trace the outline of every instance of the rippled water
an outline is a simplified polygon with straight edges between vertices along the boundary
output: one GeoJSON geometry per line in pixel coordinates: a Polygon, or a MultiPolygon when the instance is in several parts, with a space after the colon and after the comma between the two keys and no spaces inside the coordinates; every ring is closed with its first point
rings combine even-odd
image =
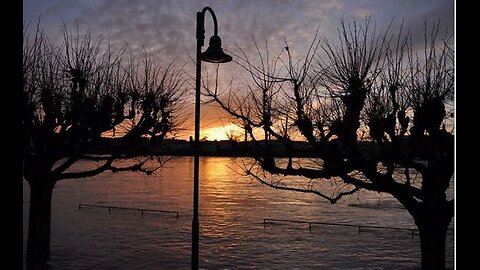
{"type": "MultiPolygon", "coordinates": [[[[200,267],[204,269],[420,269],[420,245],[418,235],[411,237],[410,231],[363,229],[360,235],[357,228],[320,225],[313,225],[310,231],[307,224],[290,223],[262,224],[265,218],[287,219],[414,228],[413,219],[389,195],[369,192],[362,192],[332,205],[315,195],[276,190],[263,186],[251,179],[240,175],[233,171],[240,159],[203,157],[200,162],[200,267]]],[[[108,173],[82,180],[66,180],[58,183],[54,190],[52,212],[51,269],[190,269],[190,261],[193,157],[182,157],[171,161],[152,177],[134,173],[108,173]],[[77,209],[80,203],[178,211],[180,215],[177,220],[174,214],[162,213],[145,213],[142,218],[139,212],[124,210],[90,209],[77,209]]],[[[24,251],[26,246],[29,194],[28,185],[24,183],[24,251]]],[[[447,239],[447,266],[452,268],[454,245],[452,224],[447,239]]]]}

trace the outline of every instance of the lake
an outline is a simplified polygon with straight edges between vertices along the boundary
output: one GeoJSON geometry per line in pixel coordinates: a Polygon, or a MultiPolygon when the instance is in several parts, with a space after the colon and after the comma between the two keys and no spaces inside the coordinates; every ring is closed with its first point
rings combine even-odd
{"type": "MultiPolygon", "coordinates": [[[[388,194],[364,191],[340,200],[334,205],[316,195],[272,189],[236,172],[242,170],[241,163],[250,161],[240,158],[200,157],[200,268],[207,269],[420,269],[420,244],[417,231],[413,238],[410,231],[404,230],[374,229],[362,228],[360,234],[356,227],[314,225],[309,229],[308,224],[283,222],[263,224],[266,218],[410,228],[415,228],[412,217],[388,194]]],[[[74,269],[190,269],[193,157],[179,157],[170,161],[160,170],[150,176],[139,173],[105,173],[92,178],[60,181],[54,189],[52,211],[51,257],[49,263],[52,269],[65,270],[74,269]],[[179,217],[171,213],[146,213],[142,216],[139,211],[113,209],[110,214],[106,208],[78,208],[79,203],[113,206],[178,211],[179,217]]],[[[29,186],[24,180],[23,203],[24,254],[25,253],[28,224],[29,186]]],[[[452,221],[447,238],[447,267],[453,269],[454,238],[452,221]]],[[[92,165],[81,162],[76,169],[81,169],[92,165]]]]}

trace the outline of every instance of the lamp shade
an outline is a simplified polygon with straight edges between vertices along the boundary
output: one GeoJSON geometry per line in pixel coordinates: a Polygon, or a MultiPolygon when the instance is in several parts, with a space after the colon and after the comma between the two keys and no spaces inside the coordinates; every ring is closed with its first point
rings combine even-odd
{"type": "Polygon", "coordinates": [[[206,50],[206,51],[200,54],[200,59],[203,61],[213,63],[226,63],[232,61],[232,57],[224,52],[222,48],[221,47],[221,40],[219,36],[215,35],[210,38],[209,42],[209,46],[206,50]]]}

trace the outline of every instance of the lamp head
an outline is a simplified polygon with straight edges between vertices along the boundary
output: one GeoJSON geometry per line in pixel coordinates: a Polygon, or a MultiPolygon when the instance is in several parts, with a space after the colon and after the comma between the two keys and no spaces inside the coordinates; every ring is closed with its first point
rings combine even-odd
{"type": "Polygon", "coordinates": [[[206,50],[206,51],[200,54],[200,59],[203,61],[213,63],[226,63],[232,61],[232,57],[224,52],[222,48],[221,47],[221,40],[219,36],[215,35],[210,38],[209,42],[209,46],[206,50]]]}

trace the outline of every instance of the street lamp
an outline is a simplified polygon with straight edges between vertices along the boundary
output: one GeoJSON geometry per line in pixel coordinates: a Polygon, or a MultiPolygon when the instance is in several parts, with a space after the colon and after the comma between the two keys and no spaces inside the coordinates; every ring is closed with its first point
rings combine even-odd
{"type": "Polygon", "coordinates": [[[193,201],[192,237],[192,246],[191,267],[196,270],[199,266],[199,228],[198,209],[199,187],[199,144],[200,122],[200,104],[201,70],[201,61],[213,63],[224,63],[232,61],[232,57],[229,55],[224,53],[221,47],[221,40],[218,34],[217,20],[214,11],[209,7],[204,7],[202,11],[197,13],[196,40],[197,38],[196,61],[195,111],[194,157],[193,201]],[[206,11],[209,11],[213,19],[214,25],[214,34],[210,39],[209,46],[205,52],[201,53],[201,48],[204,44],[205,33],[204,24],[204,19],[206,11]]]}

